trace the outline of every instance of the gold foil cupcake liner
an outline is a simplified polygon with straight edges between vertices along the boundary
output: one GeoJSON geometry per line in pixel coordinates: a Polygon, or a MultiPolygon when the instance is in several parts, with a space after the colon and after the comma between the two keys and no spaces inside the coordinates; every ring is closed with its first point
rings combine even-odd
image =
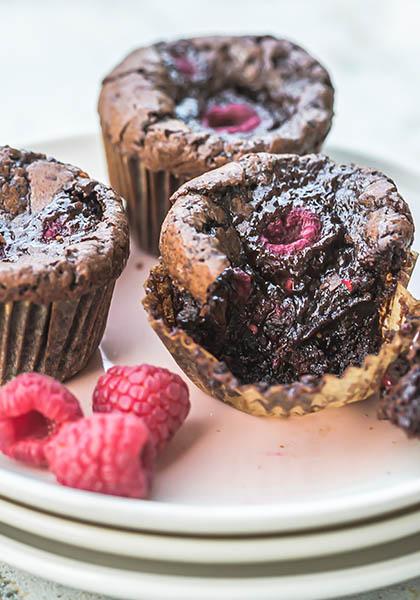
{"type": "Polygon", "coordinates": [[[170,207],[170,197],[185,180],[181,180],[169,172],[165,171],[154,172],[146,168],[138,157],[121,154],[116,146],[104,136],[103,138],[110,182],[112,187],[126,200],[130,230],[140,248],[150,254],[157,256],[159,252],[159,241],[161,225],[170,207]]]}
{"type": "Polygon", "coordinates": [[[79,299],[58,301],[47,304],[37,304],[27,301],[0,303],[0,385],[23,372],[34,371],[46,374],[61,380],[66,380],[84,368],[101,341],[105,328],[115,282],[83,295],[79,299]]]}
{"type": "Polygon", "coordinates": [[[382,326],[384,340],[377,355],[367,355],[360,367],[349,366],[341,376],[326,374],[315,383],[307,383],[300,381],[285,385],[279,384],[272,385],[259,383],[242,385],[230,371],[224,362],[220,361],[192,339],[186,332],[176,327],[170,293],[170,282],[161,262],[152,269],[146,287],[147,292],[144,303],[151,325],[178,364],[188,376],[202,391],[223,401],[240,410],[256,416],[285,417],[291,415],[302,415],[330,407],[339,407],[368,398],[378,391],[384,374],[388,367],[399,355],[407,350],[411,342],[411,337],[401,327],[408,313],[417,320],[420,328],[420,301],[416,301],[406,288],[417,257],[413,254],[402,275],[394,296],[383,309],[382,326]]]}

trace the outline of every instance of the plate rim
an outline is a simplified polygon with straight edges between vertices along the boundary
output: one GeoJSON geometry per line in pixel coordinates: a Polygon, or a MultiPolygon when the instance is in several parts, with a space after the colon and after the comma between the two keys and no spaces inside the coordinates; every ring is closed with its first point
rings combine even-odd
{"type": "MultiPolygon", "coordinates": [[[[333,497],[329,500],[315,501],[311,504],[311,514],[307,510],[307,503],[257,504],[238,507],[234,505],[208,506],[168,503],[151,500],[136,500],[99,494],[60,486],[54,483],[30,478],[30,506],[55,514],[72,517],[78,520],[115,526],[127,529],[181,534],[238,535],[292,532],[307,529],[318,529],[380,516],[420,503],[420,480],[407,482],[382,490],[382,496],[378,501],[378,492],[372,491],[360,493],[349,502],[348,497],[333,497]]],[[[22,475],[5,471],[0,468],[2,488],[1,493],[4,497],[24,503],[27,496],[28,478],[22,475]]]]}
{"type": "Polygon", "coordinates": [[[197,596],[204,600],[212,600],[216,597],[220,600],[253,600],[257,597],[262,600],[324,600],[337,598],[337,591],[345,589],[345,595],[364,592],[405,581],[417,575],[420,558],[420,549],[405,555],[337,569],[325,570],[315,570],[305,573],[287,575],[231,577],[210,578],[187,571],[183,574],[149,572],[144,569],[128,570],[118,566],[111,567],[101,562],[99,554],[91,552],[91,563],[75,558],[63,544],[54,543],[51,549],[40,548],[27,541],[23,535],[8,537],[0,529],[0,550],[5,551],[9,565],[59,584],[128,600],[137,600],[140,587],[145,600],[196,600],[197,596]],[[53,548],[60,550],[58,555],[53,548]]]}
{"type": "Polygon", "coordinates": [[[139,532],[69,519],[34,509],[0,498],[0,522],[20,531],[35,535],[56,542],[70,545],[91,551],[99,551],[106,554],[115,554],[115,548],[119,548],[119,555],[123,557],[156,560],[164,562],[184,562],[192,564],[253,564],[277,561],[304,560],[350,552],[389,543],[420,532],[420,505],[410,510],[392,515],[384,519],[363,522],[350,526],[274,535],[242,537],[204,537],[196,536],[155,534],[148,532],[139,532]]]}

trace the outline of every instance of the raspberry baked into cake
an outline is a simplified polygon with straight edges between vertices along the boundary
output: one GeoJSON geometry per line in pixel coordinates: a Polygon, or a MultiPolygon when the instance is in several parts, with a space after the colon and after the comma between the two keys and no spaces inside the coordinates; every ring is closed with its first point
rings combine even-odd
{"type": "Polygon", "coordinates": [[[7,147],[0,147],[0,383],[23,371],[38,371],[64,380],[83,368],[97,347],[103,334],[115,281],[124,268],[129,252],[128,225],[120,198],[109,188],[91,179],[80,169],[56,161],[41,154],[17,150],[7,147]]]}
{"type": "Polygon", "coordinates": [[[111,184],[127,200],[130,224],[143,249],[156,253],[161,224],[169,208],[169,196],[185,181],[250,152],[296,153],[301,154],[318,151],[330,128],[333,111],[333,90],[329,76],[325,69],[303,49],[289,41],[268,36],[245,36],[241,37],[205,37],[158,44],[136,50],[128,56],[105,78],[99,100],[99,111],[111,184]]]}
{"type": "Polygon", "coordinates": [[[375,391],[388,364],[409,341],[409,336],[397,331],[406,312],[414,301],[401,283],[410,264],[410,247],[413,237],[413,222],[407,205],[391,180],[380,172],[351,165],[341,165],[322,155],[277,155],[262,153],[247,156],[184,184],[173,196],[174,203],[163,225],[160,245],[162,261],[152,270],[147,286],[146,306],[153,326],[181,365],[202,388],[240,408],[261,414],[283,414],[316,410],[324,405],[360,399],[375,391]]]}
{"type": "Polygon", "coordinates": [[[403,327],[407,334],[412,334],[413,340],[407,351],[402,353],[390,367],[383,378],[383,386],[378,410],[379,417],[388,419],[394,424],[402,429],[411,437],[420,437],[420,301],[415,312],[407,317],[403,327]]]}

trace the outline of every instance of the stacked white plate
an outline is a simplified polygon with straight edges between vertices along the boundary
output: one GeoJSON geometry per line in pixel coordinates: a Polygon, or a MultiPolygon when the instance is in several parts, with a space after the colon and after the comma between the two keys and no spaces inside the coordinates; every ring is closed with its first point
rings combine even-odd
{"type": "MultiPolygon", "coordinates": [[[[86,493],[58,486],[47,472],[30,469],[0,457],[0,560],[60,583],[121,598],[171,600],[300,599],[329,598],[391,584],[420,574],[420,442],[408,440],[399,430],[377,419],[373,400],[300,418],[279,421],[254,418],[238,412],[203,394],[191,384],[192,410],[187,422],[160,459],[151,501],[135,501],[86,493]]],[[[153,260],[133,251],[127,269],[117,285],[106,334],[101,347],[88,368],[69,384],[88,412],[96,377],[111,364],[155,363],[178,371],[174,362],[150,328],[140,304],[143,282],[153,260]]],[[[94,176],[105,179],[99,144],[95,138],[88,137],[39,145],[37,149],[82,166],[94,176]]],[[[415,201],[420,178],[401,169],[361,156],[331,149],[330,154],[339,160],[377,166],[394,177],[416,216],[420,216],[415,201]]],[[[413,291],[419,293],[418,277],[414,277],[413,291]]]]}

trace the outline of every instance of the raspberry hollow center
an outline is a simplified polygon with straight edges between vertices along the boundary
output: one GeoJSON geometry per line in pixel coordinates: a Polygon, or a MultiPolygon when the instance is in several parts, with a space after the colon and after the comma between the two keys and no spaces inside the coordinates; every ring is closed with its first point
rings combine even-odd
{"type": "Polygon", "coordinates": [[[321,227],[321,223],[319,217],[314,213],[305,209],[296,208],[291,210],[286,216],[277,219],[269,224],[260,239],[266,248],[275,254],[284,255],[289,255],[299,251],[315,243],[319,238],[321,227]]]}
{"type": "Polygon", "coordinates": [[[233,103],[221,106],[214,106],[205,113],[202,120],[204,126],[211,128],[219,132],[235,133],[242,132],[247,132],[256,128],[261,122],[260,118],[254,109],[247,104],[237,103],[233,103]]]}
{"type": "Polygon", "coordinates": [[[52,422],[39,412],[34,410],[28,413],[15,417],[11,421],[13,427],[15,442],[19,442],[26,439],[42,439],[46,438],[51,434],[52,422]]]}

